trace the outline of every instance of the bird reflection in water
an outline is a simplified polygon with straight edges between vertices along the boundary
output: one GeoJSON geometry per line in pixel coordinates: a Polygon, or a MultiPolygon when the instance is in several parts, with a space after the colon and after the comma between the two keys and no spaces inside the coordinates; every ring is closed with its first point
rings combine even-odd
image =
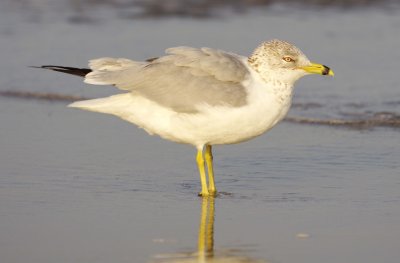
{"type": "Polygon", "coordinates": [[[215,202],[214,197],[210,197],[206,197],[202,198],[201,215],[199,230],[198,237],[198,256],[199,262],[205,262],[209,258],[214,258],[214,236],[215,202]]]}
{"type": "Polygon", "coordinates": [[[215,210],[215,198],[212,196],[202,198],[200,222],[198,236],[198,244],[197,251],[186,253],[159,255],[157,257],[156,263],[228,263],[267,263],[267,261],[257,259],[253,259],[239,254],[241,249],[223,249],[218,251],[214,251],[214,232],[215,210]]]}

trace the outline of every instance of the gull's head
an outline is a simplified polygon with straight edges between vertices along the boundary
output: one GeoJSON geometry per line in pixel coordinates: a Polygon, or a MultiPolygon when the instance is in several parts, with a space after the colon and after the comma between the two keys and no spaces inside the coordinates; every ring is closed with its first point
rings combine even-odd
{"type": "Polygon", "coordinates": [[[334,74],[330,68],[324,65],[312,62],[295,46],[287,42],[280,40],[270,40],[272,41],[265,42],[255,49],[252,55],[248,59],[250,66],[261,75],[262,78],[266,81],[274,80],[284,82],[290,85],[293,85],[295,81],[304,76],[310,74],[328,75],[333,76],[334,74]]]}

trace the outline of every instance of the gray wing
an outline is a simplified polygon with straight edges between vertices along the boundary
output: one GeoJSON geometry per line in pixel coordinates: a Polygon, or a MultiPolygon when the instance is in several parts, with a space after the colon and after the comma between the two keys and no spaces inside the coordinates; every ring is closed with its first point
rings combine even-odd
{"type": "Polygon", "coordinates": [[[232,54],[208,48],[197,49],[186,47],[178,47],[168,49],[165,56],[144,62],[137,62],[121,59],[117,60],[109,58],[105,58],[91,61],[90,66],[93,71],[86,76],[85,82],[93,84],[109,84],[114,85],[123,90],[128,90],[136,93],[164,106],[169,107],[179,112],[196,112],[199,105],[206,104],[217,106],[227,106],[238,107],[246,104],[246,90],[241,83],[249,74],[248,69],[239,58],[232,54]]]}

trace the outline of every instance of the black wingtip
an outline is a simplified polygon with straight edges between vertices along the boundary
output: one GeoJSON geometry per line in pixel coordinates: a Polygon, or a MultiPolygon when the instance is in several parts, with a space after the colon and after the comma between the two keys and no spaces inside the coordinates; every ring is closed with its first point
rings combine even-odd
{"type": "Polygon", "coordinates": [[[32,68],[39,68],[51,70],[68,74],[84,77],[93,70],[86,68],[78,68],[61,66],[49,65],[43,65],[41,66],[29,66],[32,68]]]}

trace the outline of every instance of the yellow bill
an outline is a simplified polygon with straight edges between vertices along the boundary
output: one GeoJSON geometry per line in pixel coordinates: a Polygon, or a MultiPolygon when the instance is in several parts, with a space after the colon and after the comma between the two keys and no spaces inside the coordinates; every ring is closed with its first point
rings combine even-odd
{"type": "Polygon", "coordinates": [[[316,74],[325,75],[334,76],[334,72],[328,67],[324,65],[316,63],[311,63],[310,65],[301,67],[301,69],[305,70],[307,72],[312,74],[316,74]]]}

